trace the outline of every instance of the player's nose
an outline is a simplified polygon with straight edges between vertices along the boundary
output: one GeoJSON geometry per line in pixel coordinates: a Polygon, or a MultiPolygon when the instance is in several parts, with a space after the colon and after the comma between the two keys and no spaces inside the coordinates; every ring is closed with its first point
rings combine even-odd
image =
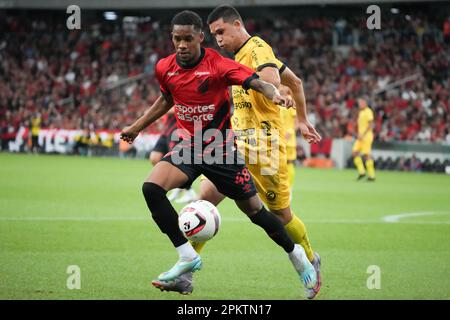
{"type": "Polygon", "coordinates": [[[178,44],[178,49],[186,49],[187,47],[187,42],[185,41],[180,41],[178,44]]]}

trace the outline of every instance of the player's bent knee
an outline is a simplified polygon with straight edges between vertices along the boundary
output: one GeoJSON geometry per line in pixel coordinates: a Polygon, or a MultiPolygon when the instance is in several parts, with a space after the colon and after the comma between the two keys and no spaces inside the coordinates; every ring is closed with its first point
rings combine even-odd
{"type": "Polygon", "coordinates": [[[153,152],[150,155],[150,161],[154,167],[163,157],[161,153],[157,153],[153,152]]]}
{"type": "Polygon", "coordinates": [[[292,214],[290,210],[289,211],[283,210],[269,210],[273,213],[274,213],[283,224],[284,225],[288,224],[292,219],[292,214]]]}
{"type": "Polygon", "coordinates": [[[249,217],[250,217],[256,214],[261,210],[263,206],[261,201],[257,195],[256,195],[251,198],[246,200],[235,200],[235,201],[237,205],[243,213],[244,213],[249,217]]]}
{"type": "Polygon", "coordinates": [[[217,191],[214,190],[214,191],[209,190],[208,192],[203,192],[203,190],[200,194],[199,199],[208,201],[209,202],[216,206],[223,200],[223,196],[217,191]]]}

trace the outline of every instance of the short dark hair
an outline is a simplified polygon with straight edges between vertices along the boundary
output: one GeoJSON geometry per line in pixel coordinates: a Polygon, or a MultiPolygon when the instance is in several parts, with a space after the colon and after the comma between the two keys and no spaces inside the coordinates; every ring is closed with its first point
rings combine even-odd
{"type": "Polygon", "coordinates": [[[221,18],[226,22],[231,22],[235,20],[239,20],[239,21],[243,22],[242,18],[237,10],[233,7],[229,5],[221,5],[217,7],[208,15],[207,22],[208,25],[220,19],[221,18]]]}
{"type": "Polygon", "coordinates": [[[171,28],[173,29],[174,25],[190,25],[194,26],[194,29],[198,31],[202,31],[203,27],[203,23],[201,17],[196,13],[192,11],[188,10],[184,10],[184,11],[177,13],[173,18],[171,22],[171,28]]]}

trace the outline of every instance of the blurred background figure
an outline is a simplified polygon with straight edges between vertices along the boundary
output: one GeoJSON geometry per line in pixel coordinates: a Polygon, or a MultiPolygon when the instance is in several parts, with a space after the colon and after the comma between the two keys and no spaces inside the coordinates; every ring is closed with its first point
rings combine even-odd
{"type": "Polygon", "coordinates": [[[365,99],[361,98],[357,100],[357,105],[359,109],[357,124],[357,136],[352,149],[352,153],[355,165],[359,174],[357,180],[360,180],[366,176],[366,172],[367,170],[368,181],[375,181],[375,171],[374,162],[371,156],[372,144],[373,141],[374,117],[372,109],[368,105],[365,99]]]}
{"type": "Polygon", "coordinates": [[[40,113],[36,113],[32,119],[31,120],[31,152],[34,153],[40,153],[41,151],[41,147],[39,144],[39,135],[41,127],[41,123],[42,121],[40,113]]]}

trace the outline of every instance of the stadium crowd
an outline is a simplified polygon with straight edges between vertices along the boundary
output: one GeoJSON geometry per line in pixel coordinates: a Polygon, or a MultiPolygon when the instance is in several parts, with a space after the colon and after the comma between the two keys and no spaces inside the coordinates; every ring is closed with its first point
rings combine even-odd
{"type": "MultiPolygon", "coordinates": [[[[358,18],[278,17],[267,19],[245,18],[249,33],[260,35],[269,42],[281,59],[303,79],[311,120],[325,138],[351,137],[355,133],[356,99],[362,96],[368,97],[376,116],[375,139],[381,141],[426,141],[450,144],[450,19],[439,21],[420,12],[410,16],[396,15],[382,19],[382,30],[367,30],[365,14],[358,18]],[[401,84],[392,89],[389,85],[397,81],[401,84]],[[411,76],[411,81],[401,81],[411,76]]],[[[99,21],[84,24],[81,30],[67,30],[65,22],[14,15],[7,15],[0,23],[0,134],[3,150],[18,133],[32,135],[31,126],[37,131],[38,127],[93,130],[101,129],[118,130],[141,114],[158,96],[159,89],[153,75],[154,65],[160,58],[172,53],[168,23],[143,19],[128,23],[114,23],[99,21]],[[118,87],[118,82],[135,77],[140,79],[118,87]]],[[[152,132],[158,132],[160,123],[147,129],[152,132]]],[[[214,45],[209,37],[207,45],[214,45]]]]}

